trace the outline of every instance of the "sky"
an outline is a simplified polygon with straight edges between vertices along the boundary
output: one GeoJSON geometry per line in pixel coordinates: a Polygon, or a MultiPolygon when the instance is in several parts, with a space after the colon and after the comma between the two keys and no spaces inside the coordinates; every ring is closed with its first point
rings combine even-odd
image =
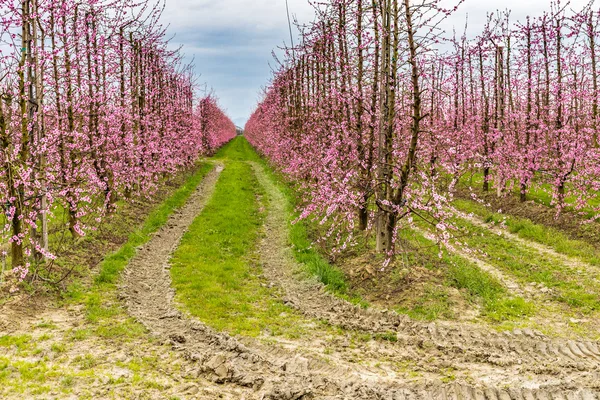
{"type": "MultiPolygon", "coordinates": [[[[276,64],[271,52],[286,43],[290,43],[285,0],[167,0],[162,22],[169,25],[168,32],[172,37],[171,46],[182,46],[187,59],[193,60],[199,81],[215,92],[223,108],[236,124],[243,127],[259,100],[264,87],[271,76],[272,66],[276,64]]],[[[444,25],[445,31],[451,31],[453,26],[462,33],[466,16],[469,21],[469,36],[480,32],[486,19],[486,13],[497,10],[511,9],[511,20],[524,20],[527,15],[535,16],[549,8],[551,0],[465,0],[456,13],[444,25]]],[[[308,23],[314,19],[314,12],[308,0],[288,0],[291,15],[301,23],[308,23]]],[[[580,10],[589,0],[571,0],[571,6],[580,10]]]]}

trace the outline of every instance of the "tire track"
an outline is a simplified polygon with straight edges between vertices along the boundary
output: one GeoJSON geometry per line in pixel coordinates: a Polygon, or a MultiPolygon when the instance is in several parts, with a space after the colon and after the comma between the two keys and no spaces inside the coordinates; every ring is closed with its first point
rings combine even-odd
{"type": "MultiPolygon", "coordinates": [[[[145,245],[140,248],[125,272],[121,298],[126,302],[129,312],[154,334],[185,354],[188,359],[197,362],[199,374],[223,385],[223,392],[231,397],[259,399],[446,399],[455,398],[495,400],[540,400],[561,399],[596,400],[600,398],[593,386],[583,386],[584,377],[571,374],[572,384],[568,385],[558,379],[550,379],[544,383],[533,383],[531,389],[500,390],[484,382],[447,384],[434,380],[417,384],[383,376],[371,376],[361,375],[360,365],[353,369],[302,356],[276,346],[267,349],[250,341],[245,345],[226,334],[216,332],[201,322],[192,319],[177,310],[174,303],[174,292],[170,285],[169,260],[184,233],[208,201],[223,167],[219,166],[208,174],[186,205],[172,215],[165,226],[145,245]]],[[[288,291],[287,303],[310,316],[327,319],[342,327],[372,332],[397,331],[399,340],[396,349],[407,347],[412,357],[427,356],[440,357],[444,362],[465,363],[462,367],[482,367],[492,374],[502,366],[506,377],[520,371],[510,359],[505,364],[489,362],[490,353],[483,351],[482,346],[474,345],[475,351],[469,351],[465,341],[475,343],[478,339],[487,346],[489,335],[478,337],[479,331],[470,331],[432,324],[415,324],[396,314],[373,310],[363,310],[329,296],[320,285],[297,282],[291,275],[291,270],[280,271],[280,267],[289,267],[285,214],[279,201],[271,199],[265,228],[266,236],[260,246],[262,252],[266,241],[275,240],[269,248],[278,247],[279,251],[264,254],[265,274],[276,278],[278,283],[288,291]]],[[[264,171],[254,165],[258,177],[272,195],[278,195],[265,179],[264,171]]],[[[503,341],[509,348],[519,341],[517,333],[503,341]]],[[[517,345],[513,348],[516,354],[533,352],[517,345]]],[[[597,348],[588,355],[598,362],[600,353],[597,348]]],[[[589,365],[580,364],[582,374],[591,374],[589,365]]],[[[561,356],[561,348],[556,348],[557,357],[561,356]]],[[[526,340],[525,344],[538,343],[532,340],[526,340]]],[[[572,361],[580,362],[576,356],[572,361]]],[[[570,350],[573,355],[578,350],[570,350]]]]}
{"type": "Polygon", "coordinates": [[[599,286],[600,282],[598,277],[600,273],[600,268],[585,262],[578,258],[559,253],[551,247],[531,240],[522,238],[517,234],[511,232],[506,228],[502,228],[485,222],[479,218],[473,215],[460,212],[457,215],[478,227],[486,229],[496,234],[504,237],[514,242],[558,261],[582,279],[586,279],[599,286]]]}
{"type": "Polygon", "coordinates": [[[222,391],[233,392],[237,390],[240,398],[273,399],[296,399],[313,397],[324,398],[388,398],[396,391],[390,385],[383,382],[363,383],[351,370],[302,357],[278,347],[272,347],[266,351],[248,347],[226,334],[218,333],[199,321],[193,320],[176,309],[174,302],[174,292],[170,285],[169,260],[184,234],[195,218],[209,201],[223,166],[220,165],[208,175],[183,208],[173,213],[165,226],[145,245],[141,247],[130,263],[124,275],[121,297],[126,302],[129,313],[139,321],[152,333],[186,354],[187,358],[199,364],[199,373],[218,383],[225,384],[222,391]]]}
{"type": "Polygon", "coordinates": [[[528,329],[500,333],[469,324],[451,323],[425,323],[412,321],[408,317],[384,310],[364,309],[329,295],[321,283],[296,280],[294,271],[302,270],[295,261],[289,246],[286,227],[288,223],[285,208],[285,198],[269,178],[260,164],[252,163],[260,182],[265,188],[270,197],[270,208],[266,223],[266,236],[261,244],[261,252],[264,273],[286,292],[285,303],[312,318],[323,319],[342,328],[375,333],[396,332],[398,339],[397,346],[406,349],[412,348],[437,360],[442,360],[455,367],[480,369],[489,373],[487,381],[500,385],[505,383],[505,371],[510,370],[523,375],[527,374],[535,377],[527,383],[533,387],[541,387],[552,381],[557,397],[563,388],[589,388],[596,389],[600,387],[600,346],[597,342],[556,340],[550,339],[538,332],[528,329]],[[501,377],[498,382],[494,382],[494,374],[501,377]]]}

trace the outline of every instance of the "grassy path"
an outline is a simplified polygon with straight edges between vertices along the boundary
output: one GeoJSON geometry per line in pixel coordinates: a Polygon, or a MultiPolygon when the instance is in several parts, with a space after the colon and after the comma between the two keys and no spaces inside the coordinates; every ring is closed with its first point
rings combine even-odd
{"type": "MultiPolygon", "coordinates": [[[[539,383],[554,373],[539,367],[557,356],[570,363],[592,351],[583,345],[550,340],[529,329],[514,329],[514,339],[468,324],[420,324],[374,306],[366,308],[358,307],[347,301],[350,288],[343,275],[312,251],[305,226],[290,225],[292,196],[263,162],[259,160],[243,139],[238,139],[223,149],[217,157],[225,164],[225,170],[217,183],[214,195],[207,206],[190,226],[172,260],[171,274],[180,308],[217,331],[226,332],[245,344],[250,352],[266,363],[248,368],[262,371],[267,380],[280,379],[292,388],[299,381],[312,382],[324,373],[331,377],[333,385],[345,385],[345,379],[376,383],[379,391],[389,393],[389,384],[436,377],[445,381],[484,381],[521,386],[525,375],[539,383]],[[295,366],[278,378],[269,375],[282,360],[301,357],[309,367],[297,370],[295,366]],[[510,364],[522,372],[508,379],[505,368],[510,364]],[[540,349],[562,349],[555,355],[540,349]],[[328,295],[326,287],[340,298],[328,295]]],[[[531,327],[530,317],[537,315],[539,303],[533,297],[526,301],[503,286],[489,269],[521,282],[520,278],[503,265],[490,262],[485,270],[476,255],[472,260],[445,250],[441,258],[448,266],[447,283],[464,292],[482,307],[482,314],[494,322],[504,322],[503,327],[531,327]]],[[[218,352],[223,339],[206,339],[201,335],[191,332],[181,335],[184,345],[215,340],[218,352]]],[[[229,377],[233,362],[228,353],[218,362],[225,366],[222,374],[229,377]]],[[[422,242],[430,240],[414,231],[403,239],[422,242]]],[[[576,372],[569,380],[580,380],[576,372]]],[[[210,360],[206,367],[210,370],[214,367],[210,360]]],[[[486,232],[478,232],[478,236],[485,237],[486,232]]]]}
{"type": "Polygon", "coordinates": [[[232,392],[197,376],[194,365],[180,353],[158,342],[137,322],[127,314],[117,289],[124,269],[143,244],[148,242],[170,217],[179,211],[213,167],[210,163],[203,163],[156,206],[139,226],[117,225],[109,228],[130,231],[129,239],[115,252],[106,256],[98,267],[98,272],[90,284],[74,283],[57,304],[52,303],[11,307],[4,305],[0,311],[0,399],[130,399],[163,398],[173,400],[193,398],[196,394],[207,399],[232,398],[232,392]]]}
{"type": "Polygon", "coordinates": [[[533,326],[549,334],[571,336],[583,335],[598,339],[597,324],[600,319],[600,283],[597,278],[596,251],[584,242],[568,239],[551,228],[535,224],[529,221],[487,212],[486,209],[473,202],[456,201],[458,208],[464,212],[456,217],[453,222],[460,230],[458,237],[449,250],[466,259],[470,259],[484,269],[488,267],[492,268],[518,286],[522,296],[532,303],[535,315],[522,321],[516,320],[511,321],[518,326],[533,326]],[[466,248],[476,250],[464,255],[461,249],[466,248]]]}
{"type": "MultiPolygon", "coordinates": [[[[227,165],[217,185],[215,196],[185,236],[173,260],[172,276],[178,295],[177,299],[189,312],[217,329],[236,334],[257,336],[263,331],[295,337],[301,336],[302,330],[297,316],[283,305],[261,271],[256,250],[269,201],[279,201],[288,217],[278,224],[289,226],[288,240],[294,257],[306,275],[315,277],[339,297],[366,305],[364,301],[352,295],[345,276],[321,257],[314,249],[308,236],[305,222],[288,225],[293,216],[293,194],[262,161],[244,139],[238,139],[223,148],[216,157],[227,165]],[[260,185],[256,176],[259,170],[262,175],[260,185]],[[271,187],[265,193],[265,185],[271,187]]],[[[584,333],[595,338],[594,329],[577,321],[585,317],[592,326],[600,305],[598,295],[600,289],[593,278],[583,280],[572,262],[573,252],[593,265],[595,261],[594,254],[584,256],[585,244],[568,240],[572,254],[564,255],[558,251],[565,246],[560,236],[553,253],[531,245],[516,240],[520,235],[504,236],[494,229],[464,215],[455,221],[462,230],[460,242],[441,252],[441,259],[435,260],[438,256],[432,239],[425,229],[401,232],[402,240],[420,252],[413,262],[431,259],[445,275],[444,284],[457,289],[472,306],[478,307],[481,316],[502,328],[533,327],[553,335],[575,336],[584,333]],[[468,253],[459,250],[465,246],[476,250],[468,253]]],[[[454,318],[451,300],[435,291],[428,291],[409,308],[396,307],[398,311],[420,319],[454,318]]],[[[549,244],[550,240],[541,234],[546,230],[538,226],[534,231],[549,244]]],[[[532,228],[519,230],[524,235],[532,228]]]]}
{"type": "MultiPolygon", "coordinates": [[[[315,228],[306,222],[290,225],[294,217],[294,193],[255,153],[244,138],[238,138],[223,148],[210,162],[225,168],[205,165],[155,210],[120,250],[105,258],[91,286],[74,285],[60,308],[45,312],[25,328],[5,334],[0,315],[0,398],[121,398],[216,399],[303,398],[421,398],[433,395],[471,399],[571,398],[584,399],[597,394],[579,389],[593,387],[600,360],[600,346],[595,341],[550,339],[529,328],[542,322],[555,325],[563,318],[584,316],[595,322],[594,302],[584,296],[597,288],[574,275],[577,265],[566,262],[575,259],[596,269],[592,256],[586,256],[583,243],[562,252],[538,231],[525,229],[501,236],[498,228],[464,216],[456,220],[466,233],[460,240],[481,251],[466,255],[448,248],[441,255],[426,231],[408,230],[401,232],[403,242],[414,250],[406,260],[409,265],[426,262],[441,283],[464,296],[470,308],[479,310],[477,324],[458,321],[451,301],[437,292],[427,292],[408,309],[383,310],[378,302],[368,304],[354,295],[355,282],[316,251],[307,232],[315,228]],[[521,296],[505,284],[511,280],[523,291],[533,282],[542,282],[550,291],[542,296],[521,296]],[[527,245],[534,242],[532,231],[549,252],[527,245]],[[543,391],[523,389],[544,385],[543,391]],[[497,333],[491,326],[509,332],[497,333]],[[135,319],[125,312],[125,304],[135,319]]],[[[588,331],[571,327],[571,338],[588,331]]]]}
{"type": "Polygon", "coordinates": [[[201,214],[196,218],[183,238],[171,261],[173,284],[177,294],[176,299],[193,315],[219,331],[252,336],[256,336],[268,329],[274,335],[298,336],[301,329],[293,312],[282,303],[268,286],[268,282],[262,277],[254,253],[265,213],[266,199],[250,165],[242,161],[252,157],[243,141],[235,141],[220,153],[218,159],[225,161],[225,168],[218,181],[213,196],[201,214]]]}

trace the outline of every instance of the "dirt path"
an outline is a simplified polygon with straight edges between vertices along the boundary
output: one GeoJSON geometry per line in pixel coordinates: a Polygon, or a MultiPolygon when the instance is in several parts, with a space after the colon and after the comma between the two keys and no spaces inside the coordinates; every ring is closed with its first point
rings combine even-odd
{"type": "MultiPolygon", "coordinates": [[[[153,238],[137,252],[136,256],[130,262],[124,274],[121,298],[126,301],[128,311],[151,332],[163,340],[171,342],[176,350],[183,350],[187,358],[204,365],[198,372],[202,374],[212,370],[216,382],[227,380],[231,378],[229,370],[225,370],[219,357],[215,356],[214,350],[221,348],[236,351],[239,346],[235,343],[228,344],[228,339],[212,332],[202,324],[184,317],[175,307],[173,303],[174,293],[170,286],[169,261],[172,253],[176,248],[187,229],[209,200],[223,167],[222,163],[210,172],[192,195],[184,207],[174,213],[163,227],[157,231],[153,238]]],[[[246,386],[252,387],[259,377],[235,377],[242,388],[246,386]]],[[[230,388],[223,387],[223,392],[238,398],[245,393],[237,385],[230,388]]]]}
{"type": "MultiPolygon", "coordinates": [[[[273,399],[296,399],[316,395],[320,398],[333,398],[343,394],[343,398],[392,398],[401,388],[391,380],[346,366],[332,365],[319,360],[307,358],[281,346],[267,346],[250,340],[252,348],[225,334],[217,333],[200,321],[196,321],[178,311],[174,303],[174,292],[170,286],[169,263],[171,255],[187,229],[209,200],[222,169],[222,165],[206,177],[204,181],[183,208],[172,216],[164,227],[144,246],[138,250],[138,254],[132,259],[125,273],[122,297],[126,300],[129,312],[154,334],[185,354],[187,358],[198,363],[200,373],[214,381],[223,384],[223,391],[231,395],[237,390],[240,398],[273,399]]],[[[288,347],[299,348],[298,343],[288,347]]]]}
{"type": "Polygon", "coordinates": [[[14,346],[0,346],[0,374],[14,374],[0,384],[0,398],[4,400],[45,399],[92,399],[96,400],[113,399],[221,399],[241,399],[239,388],[224,388],[198,374],[197,364],[185,358],[184,354],[173,350],[167,345],[150,341],[146,335],[132,340],[114,340],[91,334],[85,318],[85,313],[76,308],[50,307],[43,305],[43,311],[32,307],[19,309],[11,307],[9,314],[6,309],[0,310],[0,314],[11,322],[4,324],[0,323],[0,339],[5,335],[24,339],[24,345],[14,346]],[[23,373],[27,378],[17,376],[23,373]]]}
{"type": "Polygon", "coordinates": [[[534,241],[522,238],[517,234],[508,231],[508,229],[486,223],[478,217],[464,213],[459,213],[460,217],[479,227],[486,229],[500,236],[502,236],[516,243],[559,261],[563,265],[568,268],[581,279],[586,279],[600,284],[599,275],[600,277],[600,268],[596,266],[587,263],[575,257],[568,256],[560,253],[548,246],[534,241]]]}
{"type": "MultiPolygon", "coordinates": [[[[185,358],[185,354],[172,349],[170,345],[158,342],[126,314],[112,285],[107,285],[107,292],[98,297],[94,296],[89,279],[86,275],[84,283],[79,283],[61,299],[50,296],[32,296],[24,292],[0,300],[0,400],[48,399],[95,399],[149,399],[240,399],[240,389],[236,387],[230,390],[199,376],[197,363],[185,358]],[[90,298],[94,301],[94,315],[103,314],[96,318],[91,317],[90,298]],[[92,297],[87,296],[87,290],[92,291],[92,297]]],[[[174,177],[154,194],[145,206],[136,205],[124,212],[114,224],[103,225],[101,229],[119,229],[118,235],[127,235],[131,232],[140,232],[135,228],[144,222],[148,214],[190,177],[189,172],[174,177]]],[[[100,236],[98,240],[107,240],[102,244],[83,248],[84,256],[76,254],[80,257],[101,259],[119,248],[118,238],[100,236]],[[85,253],[95,251],[94,257],[85,253]]],[[[91,263],[89,267],[97,271],[97,265],[91,263]]],[[[81,261],[77,258],[72,261],[76,264],[81,261]]]]}
{"type": "MultiPolygon", "coordinates": [[[[550,400],[557,399],[600,400],[600,345],[596,342],[553,340],[528,329],[499,333],[471,324],[446,322],[422,323],[386,310],[360,308],[329,294],[319,282],[301,279],[302,268],[295,260],[288,241],[288,220],[285,198],[260,164],[250,163],[269,199],[263,237],[257,249],[265,278],[280,289],[284,303],[306,316],[307,324],[316,324],[311,336],[292,339],[272,338],[236,338],[217,332],[178,310],[174,298],[169,271],[170,258],[187,229],[208,202],[223,168],[221,164],[206,176],[184,207],[176,211],[147,244],[139,248],[124,274],[120,297],[127,306],[129,313],[144,325],[158,341],[144,333],[131,340],[110,339],[91,334],[82,307],[46,309],[43,313],[24,305],[22,313],[9,314],[0,306],[0,338],[10,334],[16,344],[10,346],[0,343],[0,380],[5,370],[25,368],[44,377],[37,384],[13,382],[0,389],[0,397],[9,399],[42,398],[205,399],[405,399],[550,400]],[[368,339],[358,344],[348,341],[355,335],[366,335],[368,339]],[[333,328],[327,330],[319,329],[316,320],[327,321],[333,328]],[[60,394],[67,385],[72,390],[68,396],[60,394]]],[[[122,313],[117,322],[126,325],[127,316],[122,313]]]]}
{"type": "Polygon", "coordinates": [[[177,310],[169,273],[169,259],[184,233],[209,200],[221,170],[222,165],[209,174],[185,206],[172,216],[164,227],[133,258],[124,275],[123,295],[130,313],[154,334],[184,354],[187,359],[197,362],[199,375],[221,384],[223,394],[230,398],[261,399],[298,399],[303,398],[346,399],[463,398],[488,400],[571,398],[586,400],[598,399],[600,352],[596,343],[554,341],[528,330],[505,333],[488,332],[474,326],[444,323],[416,323],[404,316],[383,310],[363,309],[329,295],[319,283],[299,279],[294,275],[299,269],[288,246],[286,204],[283,196],[259,164],[252,163],[255,173],[269,196],[269,206],[265,226],[265,235],[258,249],[265,276],[285,292],[285,303],[310,318],[321,319],[346,330],[382,334],[396,333],[397,343],[373,341],[359,350],[365,358],[398,363],[415,359],[417,369],[427,373],[420,379],[408,379],[384,368],[348,361],[349,351],[341,341],[335,342],[334,356],[321,358],[316,339],[314,348],[307,351],[314,337],[267,345],[259,340],[245,339],[241,342],[225,334],[219,333],[177,310]],[[453,370],[461,378],[453,383],[445,383],[437,377],[440,370],[453,370]]]}
{"type": "Polygon", "coordinates": [[[551,340],[536,332],[528,330],[500,333],[465,324],[439,323],[424,324],[385,310],[361,309],[328,294],[318,282],[299,281],[293,274],[301,268],[294,262],[287,238],[287,220],[284,197],[267,176],[259,164],[253,164],[256,174],[270,197],[270,208],[266,223],[266,236],[262,242],[260,251],[265,274],[286,292],[285,302],[310,317],[327,320],[332,324],[348,329],[378,333],[396,332],[399,340],[396,346],[406,354],[419,354],[435,363],[446,365],[458,370],[467,369],[476,381],[475,387],[504,387],[510,383],[516,391],[514,397],[523,388],[546,388],[558,396],[564,388],[599,388],[600,353],[598,343],[551,340]]]}

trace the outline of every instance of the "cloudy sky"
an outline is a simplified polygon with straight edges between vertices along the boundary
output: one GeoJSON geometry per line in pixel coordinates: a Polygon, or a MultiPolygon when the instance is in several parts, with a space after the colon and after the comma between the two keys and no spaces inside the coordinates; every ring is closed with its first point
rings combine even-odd
{"type": "MultiPolygon", "coordinates": [[[[171,44],[184,46],[184,52],[189,59],[193,58],[200,80],[215,91],[227,113],[238,125],[243,126],[256,105],[263,87],[268,81],[274,61],[271,52],[289,40],[285,0],[167,0],[163,21],[170,24],[169,33],[174,36],[171,44]]],[[[550,0],[466,0],[447,25],[446,29],[451,29],[454,24],[460,32],[468,13],[470,31],[478,32],[485,21],[486,12],[508,8],[512,10],[512,20],[523,19],[527,15],[536,15],[549,7],[550,0]]],[[[310,22],[314,15],[308,0],[289,0],[290,12],[302,23],[310,22]]],[[[571,4],[578,9],[589,0],[572,0],[571,4]]]]}

